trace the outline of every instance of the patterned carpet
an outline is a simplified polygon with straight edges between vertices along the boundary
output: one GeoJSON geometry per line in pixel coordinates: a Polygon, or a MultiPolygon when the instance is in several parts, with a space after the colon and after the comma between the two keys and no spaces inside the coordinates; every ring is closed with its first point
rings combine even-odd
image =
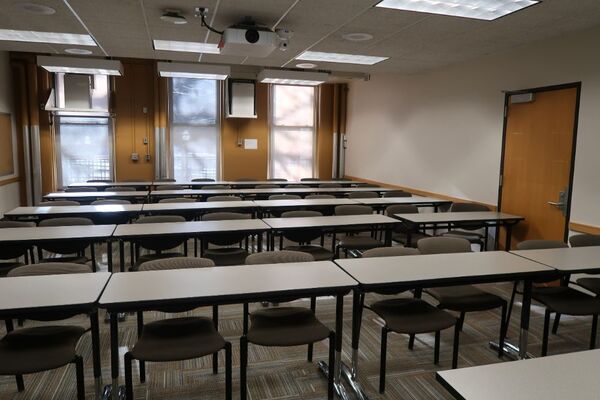
{"type": "MultiPolygon", "coordinates": [[[[380,323],[373,313],[365,309],[361,334],[359,374],[360,382],[371,399],[450,399],[449,394],[435,380],[435,371],[450,368],[452,345],[452,330],[443,331],[439,367],[433,364],[433,335],[428,334],[417,336],[413,352],[407,349],[408,337],[391,333],[388,339],[387,387],[385,395],[378,395],[378,386],[380,335],[380,323]]],[[[317,369],[316,362],[328,359],[327,343],[316,344],[313,364],[306,361],[306,347],[268,348],[250,345],[249,352],[248,387],[250,400],[275,399],[326,399],[326,380],[317,369]]],[[[219,375],[212,375],[211,357],[172,363],[148,363],[147,368],[147,382],[141,385],[137,376],[137,365],[134,364],[135,399],[197,399],[208,400],[224,398],[224,354],[221,354],[219,375]]],[[[0,377],[0,400],[46,399],[61,400],[75,399],[75,367],[71,366],[25,376],[26,391],[18,394],[14,377],[0,377]]],[[[499,327],[499,311],[467,314],[460,342],[459,368],[503,361],[488,346],[488,341],[497,339],[499,327]]],[[[550,336],[549,355],[587,349],[592,318],[578,317],[563,317],[558,334],[550,336]]],[[[220,331],[233,345],[233,368],[234,398],[239,398],[239,339],[242,329],[242,306],[220,306],[220,331]]],[[[86,398],[95,399],[90,335],[86,334],[80,342],[78,348],[85,361],[86,398]]],[[[543,310],[534,304],[532,312],[529,348],[534,355],[540,353],[543,310]]],[[[136,336],[135,317],[130,315],[120,326],[121,384],[123,380],[122,357],[128,347],[133,345],[136,336]]],[[[103,383],[110,383],[109,325],[101,322],[101,350],[103,383]]],[[[317,317],[327,325],[334,328],[335,302],[330,298],[320,298],[317,307],[317,317]]],[[[351,296],[345,300],[343,359],[349,363],[351,326],[351,296]]],[[[517,340],[520,308],[516,305],[508,334],[509,339],[517,340]]],[[[485,289],[509,298],[511,284],[485,285],[485,289]]],[[[84,316],[70,319],[61,323],[89,326],[89,320],[84,316]]],[[[145,313],[146,322],[164,317],[165,313],[145,313]]],[[[210,308],[195,310],[194,315],[209,315],[210,308]]],[[[367,298],[367,304],[380,296],[370,294],[367,298]]],[[[25,321],[25,326],[35,326],[37,322],[25,321]]],[[[308,306],[308,301],[300,300],[296,304],[308,306]]],[[[102,322],[105,313],[101,310],[100,315],[102,322]]],[[[261,308],[261,304],[254,304],[253,308],[261,308]]],[[[5,334],[3,325],[0,333],[5,334]]]]}

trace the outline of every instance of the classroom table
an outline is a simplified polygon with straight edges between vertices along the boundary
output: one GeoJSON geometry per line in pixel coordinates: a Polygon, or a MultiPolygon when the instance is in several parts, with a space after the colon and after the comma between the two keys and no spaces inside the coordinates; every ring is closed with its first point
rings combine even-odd
{"type": "Polygon", "coordinates": [[[133,201],[145,201],[148,197],[148,191],[137,191],[107,192],[100,191],[96,192],[57,192],[49,193],[42,197],[46,200],[71,200],[87,202],[91,202],[100,199],[123,199],[133,201]]]}
{"type": "Polygon", "coordinates": [[[600,364],[600,349],[584,351],[533,359],[437,372],[436,378],[456,399],[465,400],[497,400],[516,399],[539,400],[564,400],[568,399],[587,400],[595,400],[599,398],[600,388],[600,382],[597,371],[600,364]]]}
{"type": "Polygon", "coordinates": [[[385,197],[377,198],[355,199],[361,204],[368,205],[378,209],[384,209],[388,206],[393,205],[400,205],[404,204],[409,205],[414,205],[418,207],[433,207],[436,213],[438,210],[439,206],[451,204],[453,201],[430,197],[414,196],[408,197],[385,197]]]}
{"type": "Polygon", "coordinates": [[[255,181],[226,181],[204,182],[182,181],[173,182],[164,184],[170,185],[168,184],[180,185],[193,188],[197,187],[217,185],[225,185],[237,188],[252,188],[258,185],[277,185],[281,187],[299,184],[312,187],[318,187],[322,184],[338,184],[344,187],[349,187],[357,184],[357,182],[345,180],[333,180],[311,181],[273,181],[257,180],[255,181]]]}
{"type": "Polygon", "coordinates": [[[339,188],[320,188],[293,188],[247,189],[191,189],[169,190],[154,190],[149,193],[152,199],[168,197],[181,197],[186,196],[199,198],[200,197],[204,198],[214,196],[221,196],[232,195],[245,197],[259,195],[267,196],[271,195],[288,194],[293,194],[303,196],[310,194],[330,194],[342,196],[348,193],[355,192],[373,192],[382,193],[394,189],[382,188],[359,187],[339,188]]]}
{"type": "MultiPolygon", "coordinates": [[[[153,237],[178,237],[183,239],[196,238],[208,238],[214,234],[235,232],[236,233],[257,234],[257,247],[258,251],[262,251],[262,235],[270,230],[270,227],[261,220],[257,219],[245,219],[243,220],[196,221],[157,223],[134,224],[118,225],[113,234],[113,238],[119,241],[119,247],[121,271],[124,272],[125,262],[125,256],[124,245],[125,241],[132,241],[139,239],[153,237]]],[[[195,255],[197,255],[197,249],[195,249],[195,255]]]]}
{"type": "Polygon", "coordinates": [[[48,218],[63,217],[76,217],[105,218],[124,216],[130,218],[135,218],[142,210],[142,204],[130,204],[116,205],[91,205],[69,206],[46,206],[18,207],[4,214],[6,218],[13,219],[34,219],[39,220],[48,218]]]}
{"type": "Polygon", "coordinates": [[[257,205],[252,201],[220,201],[216,202],[201,202],[179,203],[150,203],[144,204],[141,213],[144,214],[167,214],[188,213],[192,215],[199,215],[211,212],[233,211],[237,211],[254,215],[257,208],[257,205]]]}
{"type": "Polygon", "coordinates": [[[101,378],[101,371],[99,325],[96,303],[112,274],[104,272],[85,274],[70,274],[35,276],[7,277],[0,279],[0,318],[9,321],[6,329],[12,329],[12,319],[23,318],[23,319],[58,313],[73,312],[73,314],[89,314],[91,327],[93,366],[93,371],[97,390],[99,389],[101,378]]]}
{"type": "MultiPolygon", "coordinates": [[[[343,309],[343,296],[357,284],[354,280],[330,261],[294,263],[268,265],[236,266],[156,271],[148,271],[114,274],[99,301],[99,305],[110,313],[111,349],[111,374],[114,388],[119,386],[119,342],[117,313],[124,312],[151,310],[164,306],[202,306],[247,303],[251,302],[284,300],[293,297],[325,296],[332,295],[336,296],[336,321],[335,326],[337,359],[341,360],[343,309]]],[[[343,393],[343,386],[336,385],[337,390],[343,393]]],[[[114,399],[118,390],[113,390],[114,399]]]]}
{"type": "Polygon", "coordinates": [[[421,229],[426,229],[429,227],[437,228],[441,225],[450,228],[453,224],[466,223],[481,223],[487,227],[504,226],[506,230],[505,249],[510,251],[512,231],[513,226],[524,219],[524,217],[493,211],[480,211],[476,212],[454,212],[432,213],[396,214],[393,216],[403,221],[416,225],[421,229]]]}
{"type": "Polygon", "coordinates": [[[265,216],[268,212],[277,210],[277,211],[300,210],[305,209],[309,210],[312,209],[333,208],[340,205],[354,205],[359,204],[358,201],[345,198],[334,198],[332,199],[304,199],[282,200],[255,200],[254,202],[259,208],[260,217],[265,216]]]}
{"type": "Polygon", "coordinates": [[[83,182],[70,184],[68,187],[71,188],[76,188],[81,187],[86,188],[93,187],[101,191],[108,187],[133,187],[139,190],[149,190],[154,182],[152,181],[134,181],[130,182],[123,181],[119,182],[83,182]]]}
{"type": "Polygon", "coordinates": [[[547,249],[519,250],[511,251],[511,253],[529,259],[548,266],[566,274],[587,273],[596,273],[600,272],[600,246],[590,246],[586,247],[555,248],[547,249]]]}
{"type": "Polygon", "coordinates": [[[272,251],[274,248],[274,240],[276,235],[281,234],[286,231],[308,229],[320,229],[323,231],[333,232],[332,245],[332,252],[335,253],[336,242],[335,237],[336,232],[344,232],[351,228],[363,227],[367,228],[371,228],[375,230],[384,228],[385,232],[384,242],[385,246],[391,246],[392,227],[399,221],[379,214],[365,214],[363,215],[342,215],[292,218],[264,218],[263,221],[273,229],[269,234],[268,246],[272,251]]]}
{"type": "Polygon", "coordinates": [[[91,225],[69,226],[28,227],[18,228],[8,228],[0,229],[0,243],[5,244],[15,243],[29,245],[35,245],[39,246],[48,243],[66,241],[78,241],[89,242],[92,246],[96,243],[105,241],[107,244],[107,255],[108,271],[112,271],[113,266],[112,259],[112,243],[110,239],[117,225],[91,225]]]}
{"type": "Polygon", "coordinates": [[[360,398],[366,399],[364,392],[356,380],[360,331],[365,293],[383,289],[397,289],[398,291],[434,287],[524,280],[523,303],[521,313],[520,349],[522,358],[526,356],[529,325],[532,279],[555,275],[555,270],[539,263],[502,251],[481,252],[368,258],[339,259],[334,262],[360,283],[354,291],[353,306],[352,368],[342,366],[344,375],[360,398]]]}

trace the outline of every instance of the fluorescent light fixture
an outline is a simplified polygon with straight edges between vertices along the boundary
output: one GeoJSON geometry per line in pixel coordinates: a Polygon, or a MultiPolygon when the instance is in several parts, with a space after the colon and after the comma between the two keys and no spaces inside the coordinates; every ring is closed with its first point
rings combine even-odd
{"type": "Polygon", "coordinates": [[[179,41],[161,40],[153,39],[154,50],[159,50],[170,51],[189,52],[198,53],[219,54],[220,52],[218,44],[210,43],[195,42],[179,41]]]}
{"type": "Polygon", "coordinates": [[[541,1],[527,0],[383,0],[375,6],[379,7],[412,11],[462,17],[485,20],[493,20],[539,3],[541,1]]]}
{"type": "Polygon", "coordinates": [[[42,43],[61,44],[92,46],[98,46],[94,40],[90,35],[86,34],[61,33],[51,32],[27,31],[20,30],[0,29],[0,40],[7,41],[30,42],[42,43]]]}
{"type": "Polygon", "coordinates": [[[38,56],[36,64],[50,72],[59,73],[84,74],[93,75],[108,75],[123,76],[123,70],[121,62],[115,60],[111,60],[88,58],[60,57],[38,56]]]}
{"type": "Polygon", "coordinates": [[[301,60],[322,62],[343,63],[367,65],[372,65],[388,59],[390,57],[385,57],[361,55],[323,52],[305,51],[305,52],[296,57],[296,59],[301,60]]]}
{"type": "Polygon", "coordinates": [[[329,74],[321,72],[308,72],[284,70],[271,70],[267,69],[261,71],[258,75],[257,79],[262,83],[268,83],[286,85],[313,86],[319,85],[327,81],[329,74]]]}
{"type": "Polygon", "coordinates": [[[230,66],[212,65],[201,64],[181,63],[158,62],[157,65],[160,77],[183,78],[208,79],[211,80],[225,80],[230,74],[230,66]]]}

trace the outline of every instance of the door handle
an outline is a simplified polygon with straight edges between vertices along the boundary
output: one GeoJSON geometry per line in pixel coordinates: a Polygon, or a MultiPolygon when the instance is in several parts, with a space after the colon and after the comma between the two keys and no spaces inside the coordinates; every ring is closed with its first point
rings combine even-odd
{"type": "Polygon", "coordinates": [[[565,203],[559,202],[548,201],[547,204],[554,206],[558,208],[561,208],[565,206],[565,203]]]}

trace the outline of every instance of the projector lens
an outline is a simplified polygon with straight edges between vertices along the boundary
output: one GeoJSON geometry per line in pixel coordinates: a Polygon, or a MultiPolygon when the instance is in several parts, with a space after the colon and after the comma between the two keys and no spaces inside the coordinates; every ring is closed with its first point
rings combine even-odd
{"type": "Polygon", "coordinates": [[[254,43],[258,42],[259,38],[259,33],[258,31],[253,29],[250,29],[246,31],[245,36],[246,40],[250,43],[254,43]]]}

